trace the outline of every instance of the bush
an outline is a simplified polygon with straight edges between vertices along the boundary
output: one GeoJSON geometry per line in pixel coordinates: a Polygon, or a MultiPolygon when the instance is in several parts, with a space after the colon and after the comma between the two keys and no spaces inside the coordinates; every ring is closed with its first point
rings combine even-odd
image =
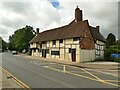
{"type": "Polygon", "coordinates": [[[28,50],[27,55],[32,55],[32,50],[28,50]]]}
{"type": "Polygon", "coordinates": [[[119,62],[120,64],[120,58],[115,58],[114,60],[115,62],[119,62]]]}
{"type": "Polygon", "coordinates": [[[118,50],[118,46],[114,45],[112,45],[108,47],[105,51],[105,59],[106,61],[117,61],[117,59],[115,60],[115,58],[113,58],[112,59],[111,54],[115,53],[114,54],[120,53],[120,50],[118,50]]]}
{"type": "Polygon", "coordinates": [[[108,49],[105,51],[105,61],[113,61],[113,58],[111,57],[111,53],[114,52],[108,49]]]}

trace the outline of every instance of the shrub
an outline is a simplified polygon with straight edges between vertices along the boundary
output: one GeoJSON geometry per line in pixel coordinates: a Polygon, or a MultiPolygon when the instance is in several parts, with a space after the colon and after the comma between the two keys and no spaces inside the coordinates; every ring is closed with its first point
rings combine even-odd
{"type": "Polygon", "coordinates": [[[114,60],[115,62],[119,62],[120,64],[120,58],[115,58],[114,60]]]}
{"type": "Polygon", "coordinates": [[[118,61],[114,59],[116,58],[112,58],[111,55],[111,54],[115,53],[113,54],[117,54],[120,53],[120,50],[119,50],[117,45],[112,45],[108,47],[105,51],[105,60],[108,61],[118,61]]]}
{"type": "Polygon", "coordinates": [[[32,55],[32,50],[28,50],[27,55],[32,55]]]}

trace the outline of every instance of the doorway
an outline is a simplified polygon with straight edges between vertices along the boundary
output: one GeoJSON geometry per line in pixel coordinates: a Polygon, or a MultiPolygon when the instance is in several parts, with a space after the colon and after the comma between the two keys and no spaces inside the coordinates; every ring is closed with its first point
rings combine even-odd
{"type": "Polygon", "coordinates": [[[46,58],[46,49],[42,49],[42,57],[46,58]]]}
{"type": "Polygon", "coordinates": [[[72,61],[75,62],[76,62],[76,49],[72,49],[71,51],[72,61]]]}

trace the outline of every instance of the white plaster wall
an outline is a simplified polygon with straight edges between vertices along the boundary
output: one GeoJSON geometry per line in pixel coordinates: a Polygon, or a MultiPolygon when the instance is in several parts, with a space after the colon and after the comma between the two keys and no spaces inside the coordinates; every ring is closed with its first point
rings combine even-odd
{"type": "Polygon", "coordinates": [[[78,44],[79,43],[79,39],[78,41],[73,41],[74,44],[78,44]]]}
{"type": "Polygon", "coordinates": [[[91,61],[95,60],[95,50],[88,50],[80,49],[80,62],[84,62],[91,61]]]}
{"type": "Polygon", "coordinates": [[[56,40],[56,47],[59,47],[59,40],[56,40]]]}
{"type": "Polygon", "coordinates": [[[32,49],[32,56],[34,56],[34,51],[32,49]]]}
{"type": "Polygon", "coordinates": [[[50,47],[52,47],[52,41],[50,41],[50,47]]]}
{"type": "Polygon", "coordinates": [[[73,44],[73,39],[65,39],[65,44],[73,44]]]}
{"type": "Polygon", "coordinates": [[[97,40],[96,43],[99,44],[104,45],[105,43],[101,41],[97,40]]]}
{"type": "Polygon", "coordinates": [[[35,48],[36,47],[36,43],[32,43],[34,44],[30,44],[30,48],[35,48]]]}
{"type": "Polygon", "coordinates": [[[47,41],[47,47],[49,47],[50,43],[51,42],[47,41]]]}

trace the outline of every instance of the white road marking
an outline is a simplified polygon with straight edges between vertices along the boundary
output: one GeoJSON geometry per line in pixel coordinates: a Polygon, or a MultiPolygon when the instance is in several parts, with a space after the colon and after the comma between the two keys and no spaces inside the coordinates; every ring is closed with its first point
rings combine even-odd
{"type": "Polygon", "coordinates": [[[116,74],[114,74],[106,72],[94,70],[90,69],[85,69],[87,70],[97,72],[110,75],[117,77],[119,76],[116,74]]]}

